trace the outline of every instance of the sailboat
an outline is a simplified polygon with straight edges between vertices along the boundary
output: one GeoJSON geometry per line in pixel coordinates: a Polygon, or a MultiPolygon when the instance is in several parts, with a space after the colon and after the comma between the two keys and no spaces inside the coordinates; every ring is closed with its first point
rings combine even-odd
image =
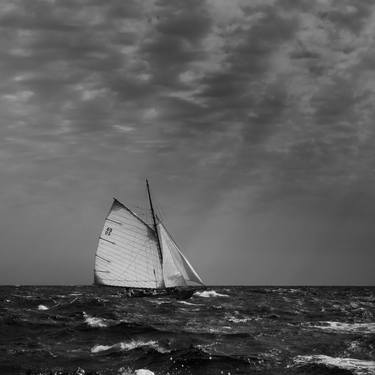
{"type": "Polygon", "coordinates": [[[98,245],[95,258],[94,277],[94,284],[121,288],[127,296],[174,296],[178,298],[189,298],[197,288],[204,285],[203,281],[179,248],[167,230],[165,225],[156,214],[152,201],[149,183],[146,178],[146,186],[153,224],[148,224],[135,213],[114,197],[112,205],[104,223],[103,229],[99,237],[98,245]]]}

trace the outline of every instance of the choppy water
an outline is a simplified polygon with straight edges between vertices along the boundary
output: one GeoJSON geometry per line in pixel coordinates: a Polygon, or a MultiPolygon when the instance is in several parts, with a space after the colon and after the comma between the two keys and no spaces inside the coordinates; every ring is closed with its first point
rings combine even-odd
{"type": "Polygon", "coordinates": [[[323,287],[284,288],[272,287],[214,287],[195,295],[185,302],[169,298],[124,298],[119,290],[92,286],[59,287],[0,287],[0,374],[142,374],[141,368],[160,375],[173,374],[293,374],[375,374],[375,287],[323,287]]]}

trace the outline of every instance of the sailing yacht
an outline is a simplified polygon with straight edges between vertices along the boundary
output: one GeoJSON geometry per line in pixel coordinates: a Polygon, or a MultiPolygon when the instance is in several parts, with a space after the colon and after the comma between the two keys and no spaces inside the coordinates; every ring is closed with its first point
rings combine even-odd
{"type": "Polygon", "coordinates": [[[148,224],[135,213],[114,197],[112,205],[104,223],[103,229],[99,237],[98,245],[95,258],[94,279],[94,284],[122,288],[127,296],[157,296],[172,295],[178,298],[189,298],[199,286],[204,286],[203,281],[183,254],[167,230],[165,225],[156,214],[153,206],[149,183],[146,179],[146,185],[153,224],[148,224]]]}

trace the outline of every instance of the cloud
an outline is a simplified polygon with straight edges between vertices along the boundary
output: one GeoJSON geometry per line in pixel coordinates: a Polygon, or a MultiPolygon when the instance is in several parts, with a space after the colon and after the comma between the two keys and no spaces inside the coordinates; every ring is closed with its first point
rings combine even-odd
{"type": "MultiPolygon", "coordinates": [[[[232,150],[232,159],[243,160],[248,169],[257,168],[255,160],[249,163],[249,159],[257,156],[261,170],[264,160],[271,160],[276,150],[282,150],[286,164],[292,163],[300,145],[312,144],[308,137],[318,146],[310,148],[310,154],[319,165],[318,150],[324,148],[326,134],[315,127],[324,124],[330,140],[346,143],[351,150],[356,148],[355,131],[339,122],[349,118],[354,121],[362,114],[362,135],[370,114],[363,118],[369,92],[359,98],[351,89],[358,79],[355,74],[363,64],[371,34],[371,9],[369,3],[353,4],[349,1],[342,5],[333,2],[312,4],[304,2],[298,5],[276,2],[249,4],[245,2],[211,2],[173,3],[161,1],[141,4],[132,1],[126,5],[116,1],[105,4],[99,2],[65,3],[41,2],[31,4],[21,1],[2,7],[2,30],[11,35],[10,42],[4,42],[2,72],[8,76],[6,98],[15,98],[19,93],[29,92],[34,94],[17,107],[16,103],[6,109],[7,116],[17,121],[33,118],[34,126],[50,132],[59,127],[71,132],[105,132],[110,137],[114,124],[131,123],[135,130],[132,135],[136,138],[158,133],[173,148],[173,143],[184,144],[184,139],[190,139],[190,153],[201,157],[199,137],[202,132],[214,139],[219,131],[223,137],[235,132],[243,140],[232,150]],[[333,46],[333,37],[340,42],[333,46]]],[[[227,142],[227,155],[233,144],[227,142]]],[[[207,149],[207,160],[214,158],[207,149]]]]}

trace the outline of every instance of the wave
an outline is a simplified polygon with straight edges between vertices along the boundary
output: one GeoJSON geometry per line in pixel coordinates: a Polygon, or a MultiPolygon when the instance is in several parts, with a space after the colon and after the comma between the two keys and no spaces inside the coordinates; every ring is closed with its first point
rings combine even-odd
{"type": "MultiPolygon", "coordinates": [[[[48,369],[30,370],[32,369],[27,370],[27,374],[34,375],[45,375],[58,374],[71,375],[96,374],[100,374],[103,372],[92,371],[91,369],[87,369],[87,373],[83,367],[78,367],[74,370],[68,369],[64,370],[60,367],[58,370],[55,368],[48,369]]],[[[129,367],[120,367],[115,373],[118,375],[155,375],[155,373],[150,370],[146,369],[136,369],[134,370],[129,367]]]]}
{"type": "Polygon", "coordinates": [[[108,324],[104,319],[96,317],[91,316],[83,312],[83,316],[86,324],[91,327],[96,328],[103,328],[108,327],[108,324]]]}
{"type": "Polygon", "coordinates": [[[139,370],[135,370],[135,375],[155,375],[154,372],[151,371],[146,369],[137,369],[139,370]]]}
{"type": "Polygon", "coordinates": [[[105,307],[107,302],[106,300],[99,297],[89,297],[85,298],[78,296],[70,296],[67,298],[71,299],[71,300],[64,303],[60,303],[60,308],[64,308],[72,310],[72,311],[77,310],[82,310],[80,311],[90,308],[101,308],[105,307]]]}
{"type": "Polygon", "coordinates": [[[120,375],[155,375],[155,373],[147,369],[138,369],[134,370],[134,371],[129,368],[126,368],[122,367],[118,369],[117,374],[120,375]]]}
{"type": "Polygon", "coordinates": [[[166,298],[161,298],[155,299],[147,298],[145,299],[153,304],[159,305],[169,303],[171,302],[171,300],[166,298]]]}
{"type": "Polygon", "coordinates": [[[169,350],[159,345],[157,341],[151,341],[132,340],[128,342],[121,342],[111,345],[96,345],[91,348],[91,353],[95,353],[94,354],[103,352],[108,353],[116,352],[129,351],[136,349],[143,348],[152,349],[160,353],[165,353],[169,352],[169,350]]]}
{"type": "Polygon", "coordinates": [[[368,334],[375,333],[375,323],[349,323],[330,321],[323,321],[316,324],[309,324],[310,327],[331,331],[347,333],[361,333],[368,334]]]}
{"type": "Polygon", "coordinates": [[[298,356],[293,359],[294,363],[298,365],[315,364],[322,365],[326,366],[330,368],[337,368],[345,370],[349,370],[357,375],[370,375],[375,374],[375,361],[360,360],[352,358],[348,358],[332,357],[324,355],[306,355],[304,356],[298,356]]]}
{"type": "Polygon", "coordinates": [[[201,292],[197,291],[194,294],[194,296],[207,298],[212,297],[229,297],[229,295],[225,294],[221,294],[216,292],[215,290],[211,290],[207,291],[206,290],[201,292]]]}
{"type": "Polygon", "coordinates": [[[249,321],[253,320],[253,319],[249,317],[245,317],[241,318],[233,316],[229,316],[228,318],[227,316],[227,320],[234,323],[245,323],[249,321]]]}
{"type": "Polygon", "coordinates": [[[147,334],[158,333],[156,334],[168,333],[169,331],[163,329],[159,329],[151,325],[147,325],[134,322],[129,322],[121,320],[116,320],[108,319],[97,317],[92,316],[84,312],[83,311],[83,315],[85,324],[81,326],[81,330],[93,329],[105,329],[106,332],[111,332],[119,334],[122,332],[128,334],[147,334]]]}
{"type": "Polygon", "coordinates": [[[185,301],[177,301],[178,303],[190,306],[202,306],[201,304],[197,304],[185,301]]]}

